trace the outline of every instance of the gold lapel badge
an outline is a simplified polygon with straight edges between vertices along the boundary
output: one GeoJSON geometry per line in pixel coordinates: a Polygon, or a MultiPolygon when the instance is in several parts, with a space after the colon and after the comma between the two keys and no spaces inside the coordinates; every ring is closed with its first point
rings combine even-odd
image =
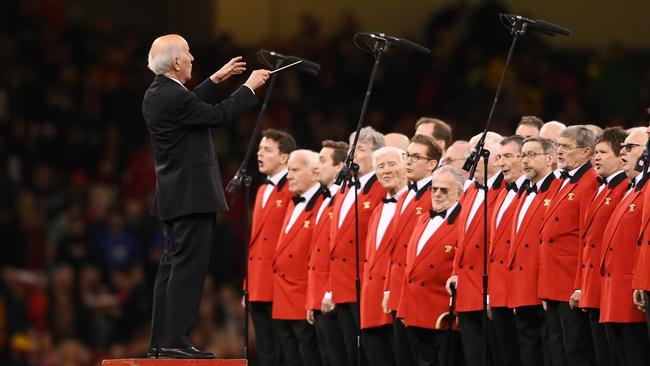
{"type": "Polygon", "coordinates": [[[421,207],[417,207],[415,209],[416,211],[416,215],[421,215],[422,213],[422,209],[421,207]]]}
{"type": "Polygon", "coordinates": [[[551,199],[544,199],[544,205],[545,207],[549,207],[551,203],[551,199]]]}
{"type": "Polygon", "coordinates": [[[276,200],[276,207],[282,207],[282,202],[283,204],[282,200],[276,200]]]}
{"type": "Polygon", "coordinates": [[[445,245],[445,248],[444,246],[445,253],[449,253],[453,251],[453,246],[451,245],[445,245]]]}
{"type": "Polygon", "coordinates": [[[328,218],[331,220],[333,217],[334,212],[333,214],[333,212],[329,212],[328,214],[328,218]]]}
{"type": "Polygon", "coordinates": [[[605,198],[605,205],[610,205],[611,199],[612,198],[609,197],[605,198]]]}
{"type": "Polygon", "coordinates": [[[635,212],[636,205],[634,204],[630,204],[629,208],[629,212],[635,212]]]}
{"type": "Polygon", "coordinates": [[[568,200],[572,201],[575,195],[574,193],[568,193],[568,200]]]}
{"type": "Polygon", "coordinates": [[[303,227],[307,229],[308,229],[310,225],[310,221],[309,220],[305,220],[303,224],[303,227]]]}
{"type": "Polygon", "coordinates": [[[363,208],[365,209],[369,209],[371,205],[371,202],[369,201],[364,201],[363,204],[363,208]]]}

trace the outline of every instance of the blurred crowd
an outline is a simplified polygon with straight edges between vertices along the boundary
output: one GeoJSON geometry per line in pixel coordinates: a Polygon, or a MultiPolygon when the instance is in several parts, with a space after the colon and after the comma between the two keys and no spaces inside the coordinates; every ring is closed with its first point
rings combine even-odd
{"type": "MultiPolygon", "coordinates": [[[[154,35],[144,35],[106,19],[71,18],[68,9],[57,0],[27,1],[8,0],[0,3],[0,244],[0,365],[91,365],[102,358],[146,355],[153,279],[163,244],[159,225],[148,213],[155,181],[151,148],[140,110],[142,94],[154,76],[146,68],[146,53],[154,35]]],[[[440,116],[453,126],[457,138],[465,138],[481,130],[492,100],[510,40],[509,32],[499,24],[496,13],[505,9],[488,0],[477,5],[455,5],[435,13],[420,34],[407,36],[432,49],[432,57],[390,52],[381,64],[365,122],[384,132],[412,132],[413,123],[422,115],[440,116]]],[[[550,49],[537,35],[529,35],[517,48],[491,131],[512,131],[521,115],[533,115],[565,122],[633,126],[644,120],[644,109],[650,105],[650,65],[646,62],[649,50],[626,50],[615,45],[600,51],[550,49]]],[[[373,59],[353,45],[352,35],[362,30],[353,15],[345,18],[336,34],[325,36],[315,16],[306,14],[301,18],[302,30],[285,42],[265,41],[258,47],[283,51],[322,63],[319,77],[289,71],[280,76],[263,123],[296,135],[300,147],[317,149],[324,138],[344,140],[356,125],[373,59]]],[[[241,195],[220,218],[222,236],[205,289],[194,345],[223,357],[241,357],[242,341],[241,275],[244,232],[244,204],[241,195]]],[[[244,55],[251,69],[259,67],[254,55],[257,48],[239,48],[227,34],[219,36],[216,45],[198,45],[186,34],[196,60],[192,83],[197,84],[234,55],[244,55]]],[[[235,126],[214,133],[225,179],[230,179],[242,160],[257,115],[249,112],[235,126]]],[[[224,97],[244,80],[230,80],[223,87],[224,97]]],[[[252,164],[250,174],[257,176],[252,164]]]]}

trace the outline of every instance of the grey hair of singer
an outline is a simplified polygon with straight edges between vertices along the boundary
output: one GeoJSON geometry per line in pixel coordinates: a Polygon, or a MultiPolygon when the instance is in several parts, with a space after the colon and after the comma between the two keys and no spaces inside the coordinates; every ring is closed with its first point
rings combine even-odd
{"type": "MultiPolygon", "coordinates": [[[[359,136],[359,141],[363,141],[370,144],[372,151],[375,151],[385,146],[385,142],[384,135],[368,126],[361,129],[359,136]]],[[[353,144],[356,132],[353,132],[350,136],[349,141],[351,147],[353,144]]]]}
{"type": "Polygon", "coordinates": [[[441,174],[446,172],[452,174],[456,183],[457,183],[459,189],[462,189],[466,180],[464,174],[457,168],[453,166],[449,165],[445,165],[440,167],[433,171],[432,176],[432,180],[434,180],[441,174]]]}
{"type": "MultiPolygon", "coordinates": [[[[170,70],[171,70],[171,65],[173,58],[178,56],[181,52],[180,45],[176,42],[170,42],[167,46],[154,56],[150,52],[148,55],[148,68],[157,75],[160,75],[170,70]]],[[[156,39],[154,43],[157,41],[156,39]]]]}
{"type": "Polygon", "coordinates": [[[546,154],[554,154],[556,151],[556,147],[554,143],[550,140],[539,136],[534,136],[527,138],[524,140],[524,144],[530,142],[536,142],[540,144],[542,148],[542,152],[546,154]]]}
{"type": "Polygon", "coordinates": [[[560,133],[560,137],[569,138],[575,139],[577,147],[589,147],[593,150],[595,146],[596,137],[592,130],[586,127],[582,126],[569,126],[560,133]]]}
{"type": "Polygon", "coordinates": [[[299,157],[303,158],[307,165],[306,168],[310,169],[314,168],[318,162],[319,154],[313,151],[304,149],[298,149],[300,150],[295,150],[290,153],[289,158],[290,159],[294,158],[295,157],[299,157]]]}
{"type": "Polygon", "coordinates": [[[399,148],[392,146],[386,146],[377,150],[372,153],[373,167],[376,169],[377,159],[382,156],[391,153],[396,154],[401,165],[404,166],[405,159],[404,154],[405,156],[405,151],[399,148]]]}

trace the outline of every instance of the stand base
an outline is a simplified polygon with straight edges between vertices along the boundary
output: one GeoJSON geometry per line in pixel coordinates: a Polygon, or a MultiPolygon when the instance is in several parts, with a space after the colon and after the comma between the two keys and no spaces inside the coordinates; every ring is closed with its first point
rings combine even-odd
{"type": "Polygon", "coordinates": [[[247,360],[243,359],[157,359],[136,358],[132,359],[122,359],[102,360],[102,366],[248,366],[247,360]]]}

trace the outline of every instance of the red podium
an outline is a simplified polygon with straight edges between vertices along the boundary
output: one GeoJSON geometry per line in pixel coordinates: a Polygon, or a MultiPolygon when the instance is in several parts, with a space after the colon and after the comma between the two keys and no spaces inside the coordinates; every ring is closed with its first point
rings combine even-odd
{"type": "Polygon", "coordinates": [[[132,359],[120,359],[106,360],[102,361],[102,366],[247,366],[247,360],[243,359],[156,359],[134,358],[132,359]]]}

